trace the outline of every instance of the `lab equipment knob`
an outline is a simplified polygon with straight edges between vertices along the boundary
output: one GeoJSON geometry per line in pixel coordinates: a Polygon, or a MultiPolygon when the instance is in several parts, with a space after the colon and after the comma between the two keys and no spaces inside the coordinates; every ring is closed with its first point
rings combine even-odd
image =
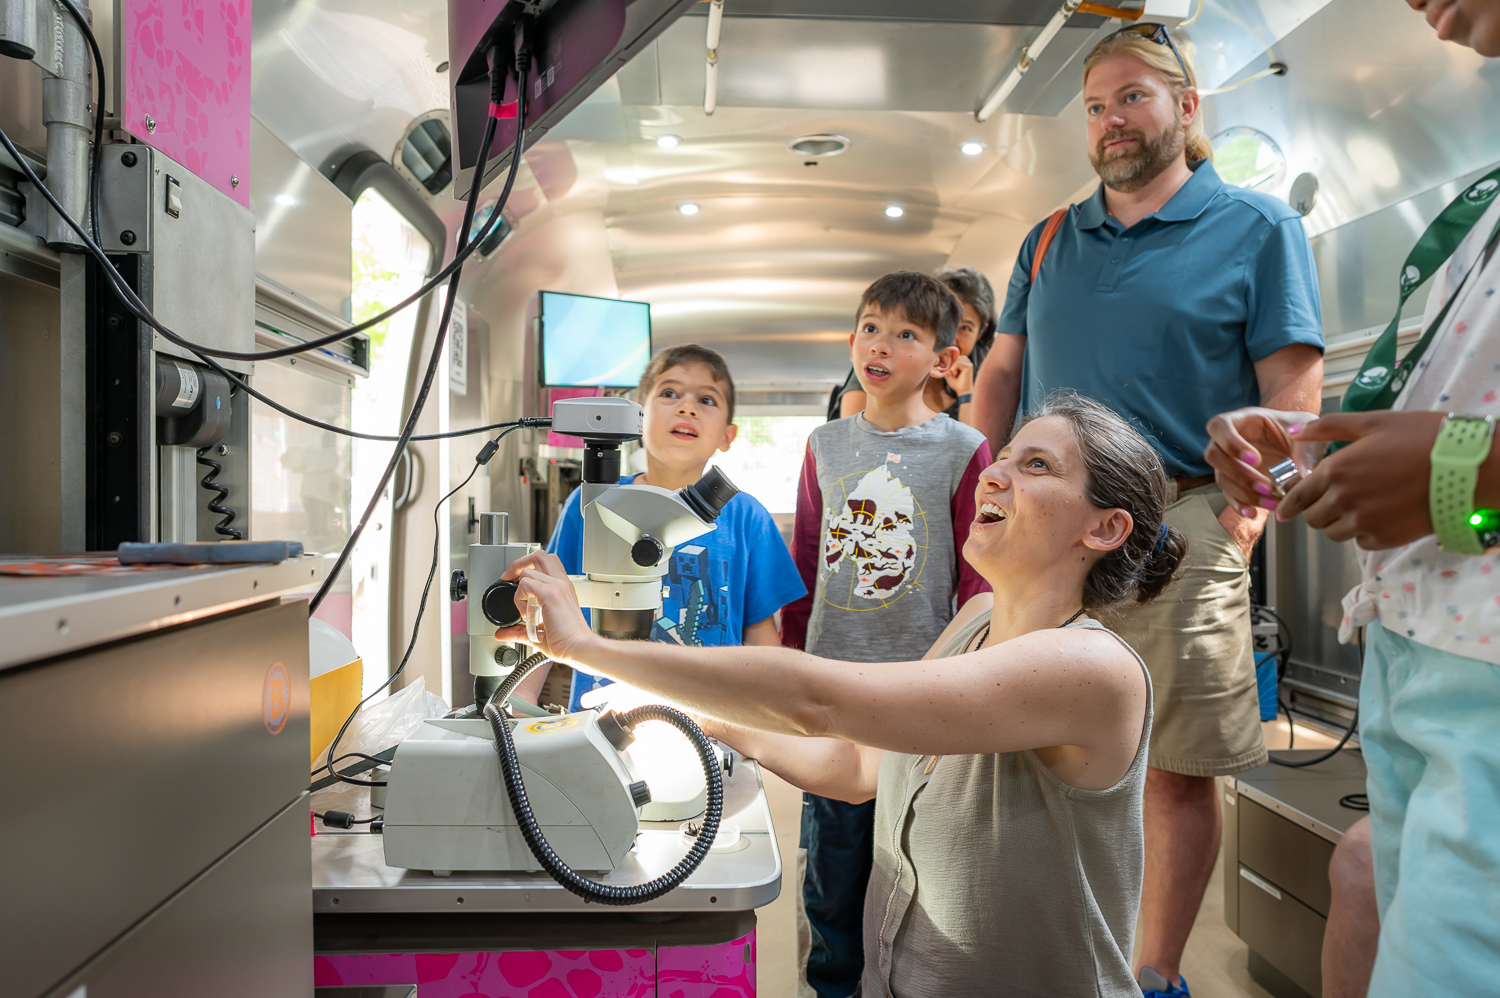
{"type": "Polygon", "coordinates": [[[512,669],[520,662],[520,653],[513,645],[501,644],[496,647],[493,657],[497,665],[503,668],[512,669]]]}
{"type": "Polygon", "coordinates": [[[452,573],[450,581],[450,599],[455,602],[465,600],[467,593],[467,582],[465,570],[455,569],[452,573]]]}
{"type": "Polygon", "coordinates": [[[650,567],[658,564],[665,553],[665,548],[660,541],[648,534],[643,534],[641,538],[635,542],[631,550],[632,559],[639,567],[650,567]]]}
{"type": "Polygon", "coordinates": [[[652,799],[648,785],[643,781],[637,781],[629,785],[629,790],[631,794],[635,807],[640,808],[650,803],[652,799]]]}
{"type": "Polygon", "coordinates": [[[597,719],[597,725],[601,733],[617,751],[622,752],[634,742],[635,738],[632,732],[621,723],[618,714],[611,710],[607,710],[597,719]]]}
{"type": "Polygon", "coordinates": [[[516,583],[509,581],[499,581],[490,586],[483,595],[481,605],[482,612],[487,619],[498,627],[514,626],[522,621],[522,614],[516,605],[515,599],[517,592],[516,583]]]}

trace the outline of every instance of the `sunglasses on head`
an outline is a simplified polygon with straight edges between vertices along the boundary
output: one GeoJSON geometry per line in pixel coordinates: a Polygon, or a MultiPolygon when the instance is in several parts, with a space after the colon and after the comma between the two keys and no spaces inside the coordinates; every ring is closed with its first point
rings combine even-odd
{"type": "Polygon", "coordinates": [[[1146,22],[1128,25],[1113,33],[1106,40],[1129,34],[1135,34],[1155,43],[1168,47],[1177,60],[1182,71],[1185,81],[1191,86],[1193,78],[1189,73],[1184,60],[1172,39],[1165,24],[1154,22],[1146,22]]]}

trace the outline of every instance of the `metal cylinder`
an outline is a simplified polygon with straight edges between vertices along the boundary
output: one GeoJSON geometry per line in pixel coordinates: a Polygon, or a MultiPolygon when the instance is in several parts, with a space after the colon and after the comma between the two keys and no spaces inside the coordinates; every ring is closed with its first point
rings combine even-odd
{"type": "MultiPolygon", "coordinates": [[[[62,55],[58,75],[44,73],[42,86],[44,121],[47,131],[47,185],[69,215],[86,227],[89,186],[91,116],[89,110],[92,88],[92,75],[87,44],[78,25],[59,10],[56,14],[61,31],[62,55]]],[[[82,247],[82,241],[55,210],[48,210],[47,243],[58,249],[82,247]]],[[[80,0],[79,5],[86,15],[90,12],[86,0],[80,0]]]]}
{"type": "Polygon", "coordinates": [[[483,545],[496,545],[509,543],[508,528],[508,512],[487,512],[479,514],[479,543],[483,545]]]}
{"type": "Polygon", "coordinates": [[[29,61],[36,55],[38,44],[36,0],[0,0],[0,56],[29,61]]]}
{"type": "Polygon", "coordinates": [[[651,640],[657,612],[655,609],[643,610],[632,610],[592,607],[590,611],[592,629],[602,636],[614,639],[635,640],[651,640]]]}

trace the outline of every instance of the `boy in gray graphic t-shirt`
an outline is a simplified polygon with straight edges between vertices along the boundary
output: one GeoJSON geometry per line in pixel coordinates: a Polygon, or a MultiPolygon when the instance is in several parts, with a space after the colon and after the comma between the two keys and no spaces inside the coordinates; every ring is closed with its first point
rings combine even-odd
{"type": "MultiPolygon", "coordinates": [[[[920,660],[963,602],[989,587],[961,557],[974,514],[978,475],[992,460],[982,433],[926,407],[922,395],[929,377],[940,377],[959,358],[955,338],[962,312],[958,299],[939,280],[920,273],[900,272],[881,277],[864,292],[850,343],[852,365],[868,400],[864,412],[817,427],[810,437],[800,481],[792,553],[810,595],[783,608],[782,643],[825,657],[858,662],[920,660]]],[[[871,863],[872,803],[853,805],[804,793],[801,845],[808,853],[802,897],[811,932],[811,951],[805,955],[807,981],[820,994],[852,994],[862,971],[862,907],[871,863]]]]}

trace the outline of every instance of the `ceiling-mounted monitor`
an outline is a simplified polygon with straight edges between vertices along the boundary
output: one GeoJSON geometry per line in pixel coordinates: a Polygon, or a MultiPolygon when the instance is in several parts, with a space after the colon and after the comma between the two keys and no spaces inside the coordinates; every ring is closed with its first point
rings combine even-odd
{"type": "Polygon", "coordinates": [[[636,388],[651,358],[650,304],[543,291],[540,295],[542,384],[549,387],[636,388]]]}
{"type": "MultiPolygon", "coordinates": [[[[455,195],[467,199],[487,117],[490,94],[486,54],[493,41],[504,54],[517,51],[517,26],[529,21],[533,50],[526,142],[528,148],[694,4],[697,0],[449,0],[451,119],[457,165],[455,195]]],[[[486,162],[484,182],[487,186],[508,163],[515,139],[516,118],[499,116],[486,162]]],[[[504,102],[517,99],[514,79],[507,84],[504,102]]]]}

